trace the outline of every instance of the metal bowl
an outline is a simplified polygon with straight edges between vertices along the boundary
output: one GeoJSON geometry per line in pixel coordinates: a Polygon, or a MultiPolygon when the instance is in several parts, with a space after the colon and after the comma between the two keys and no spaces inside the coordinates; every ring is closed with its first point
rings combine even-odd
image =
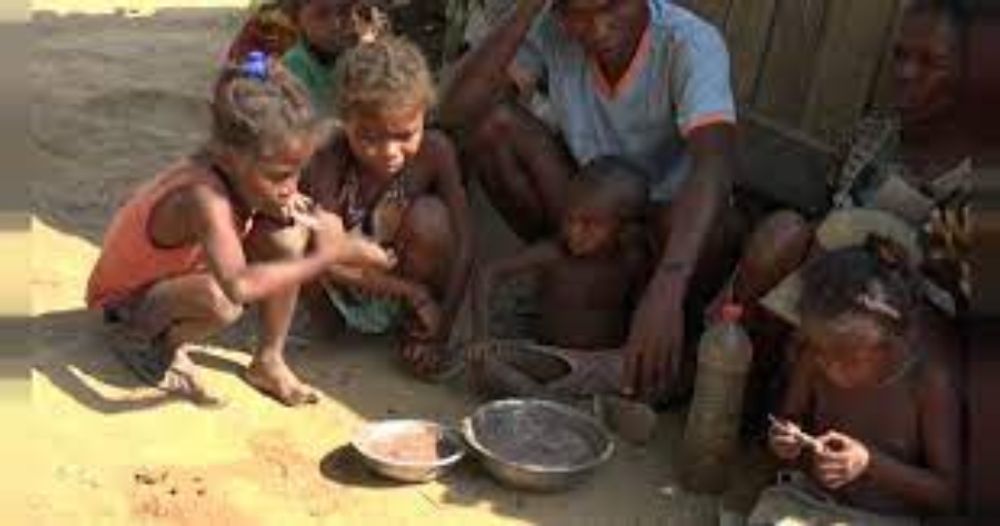
{"type": "Polygon", "coordinates": [[[479,455],[487,471],[504,484],[519,489],[544,492],[553,492],[567,489],[582,482],[613,455],[614,444],[610,435],[599,422],[590,416],[565,405],[549,401],[529,399],[510,399],[492,402],[482,406],[463,422],[462,431],[467,442],[479,455]]]}
{"type": "Polygon", "coordinates": [[[459,432],[435,422],[420,420],[385,420],[366,424],[356,433],[351,443],[369,468],[377,474],[397,481],[410,483],[425,482],[437,478],[461,460],[467,452],[459,432]],[[407,444],[412,448],[415,443],[418,450],[406,451],[407,444]]]}

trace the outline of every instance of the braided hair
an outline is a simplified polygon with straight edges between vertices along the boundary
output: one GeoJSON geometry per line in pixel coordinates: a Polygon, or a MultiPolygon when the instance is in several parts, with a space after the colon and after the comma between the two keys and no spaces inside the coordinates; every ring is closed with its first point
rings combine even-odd
{"type": "Polygon", "coordinates": [[[395,109],[410,109],[416,107],[430,108],[436,102],[436,93],[433,79],[426,58],[416,46],[404,38],[393,36],[383,36],[372,41],[362,43],[346,52],[338,62],[334,76],[335,94],[334,106],[336,114],[343,120],[353,113],[378,114],[395,109]]]}
{"type": "Polygon", "coordinates": [[[915,290],[917,284],[916,273],[908,263],[905,249],[890,240],[876,236],[870,236],[864,245],[836,250],[809,264],[803,271],[803,288],[798,307],[804,320],[816,320],[828,324],[856,320],[859,315],[875,321],[885,335],[900,338],[905,332],[912,311],[917,301],[915,290]]]}
{"type": "Polygon", "coordinates": [[[216,82],[212,107],[212,139],[215,144],[252,155],[264,153],[290,135],[314,131],[317,123],[307,92],[288,71],[277,62],[267,59],[257,65],[262,69],[252,69],[252,57],[245,62],[226,66],[216,82]]]}

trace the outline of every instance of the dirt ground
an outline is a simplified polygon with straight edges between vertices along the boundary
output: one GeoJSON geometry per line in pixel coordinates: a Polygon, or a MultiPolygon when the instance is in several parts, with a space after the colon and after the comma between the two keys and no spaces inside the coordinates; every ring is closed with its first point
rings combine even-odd
{"type": "MultiPolygon", "coordinates": [[[[40,171],[30,178],[34,218],[31,231],[32,287],[38,346],[31,358],[31,403],[27,412],[7,415],[6,479],[15,482],[0,502],[5,524],[359,524],[705,524],[714,523],[716,501],[684,494],[673,482],[674,455],[683,414],[662,416],[655,442],[643,448],[620,444],[614,459],[586,485],[562,495],[527,495],[499,487],[472,461],[438,482],[413,486],[394,485],[369,475],[351,454],[348,443],[354,430],[365,421],[395,416],[424,417],[454,424],[476,406],[461,384],[434,386],[414,381],[400,371],[387,341],[346,337],[333,341],[310,339],[301,331],[289,353],[294,368],[325,393],[325,400],[315,407],[288,409],[258,394],[239,378],[253,340],[246,330],[237,331],[195,357],[205,367],[208,381],[231,400],[225,408],[213,411],[170,400],[138,384],[107,350],[99,318],[83,309],[82,294],[105,224],[127,190],[197,144],[206,129],[208,84],[219,56],[239,22],[233,10],[173,10],[151,17],[96,16],[40,16],[34,25],[36,39],[29,71],[33,89],[30,116],[32,144],[40,171]]],[[[484,246],[497,247],[502,230],[480,202],[484,246]]],[[[727,503],[744,508],[758,479],[743,475],[727,503]]],[[[745,456],[743,473],[762,473],[754,454],[745,456]]]]}

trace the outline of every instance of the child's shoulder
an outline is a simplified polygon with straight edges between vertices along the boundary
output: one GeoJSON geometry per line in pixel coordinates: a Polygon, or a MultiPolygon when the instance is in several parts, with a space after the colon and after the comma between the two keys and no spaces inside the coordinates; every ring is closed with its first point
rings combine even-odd
{"type": "Polygon", "coordinates": [[[156,178],[156,184],[166,187],[163,193],[165,198],[169,197],[188,204],[194,204],[200,202],[230,204],[231,196],[225,180],[217,168],[211,163],[197,157],[188,157],[176,163],[163,172],[156,178]]]}

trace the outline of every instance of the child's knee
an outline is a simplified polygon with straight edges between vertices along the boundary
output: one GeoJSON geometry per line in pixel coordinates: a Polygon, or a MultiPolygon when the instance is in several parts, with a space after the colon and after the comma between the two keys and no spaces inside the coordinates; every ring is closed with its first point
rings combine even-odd
{"type": "Polygon", "coordinates": [[[449,212],[446,205],[439,198],[426,196],[415,199],[408,209],[399,236],[403,250],[399,255],[402,270],[411,276],[428,279],[437,274],[440,268],[450,260],[454,244],[454,236],[449,212]]]}
{"type": "Polygon", "coordinates": [[[211,288],[211,293],[208,298],[209,300],[207,311],[213,318],[214,324],[223,327],[236,323],[243,314],[245,310],[243,306],[232,301],[224,292],[220,286],[216,285],[211,288]]]}

